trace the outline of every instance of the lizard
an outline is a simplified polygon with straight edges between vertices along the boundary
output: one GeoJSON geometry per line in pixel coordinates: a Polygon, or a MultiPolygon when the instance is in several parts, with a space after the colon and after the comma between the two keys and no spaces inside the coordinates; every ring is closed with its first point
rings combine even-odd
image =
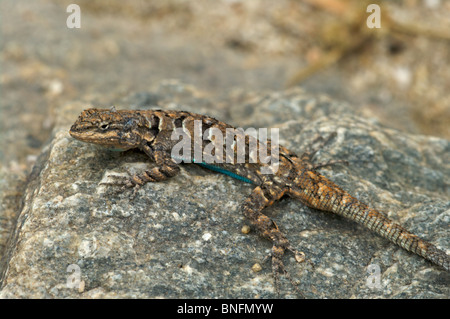
{"type": "MultiPolygon", "coordinates": [[[[212,164],[204,162],[193,157],[186,157],[189,161],[255,185],[250,195],[242,204],[242,212],[244,216],[260,235],[272,242],[271,257],[275,290],[279,293],[279,274],[284,275],[294,286],[296,290],[303,296],[290,276],[283,262],[283,257],[286,251],[292,252],[298,262],[305,261],[304,254],[295,249],[275,222],[264,214],[263,210],[285,196],[291,197],[311,208],[336,214],[361,224],[404,249],[422,257],[449,271],[450,257],[442,250],[391,220],[382,213],[368,206],[319,173],[316,169],[325,165],[311,163],[314,152],[306,152],[300,156],[280,145],[275,145],[271,140],[261,141],[238,130],[232,141],[236,141],[238,136],[244,139],[246,156],[244,162],[236,162],[236,144],[232,143],[233,154],[222,152],[209,153],[217,161],[212,164]],[[251,142],[256,142],[258,147],[265,147],[271,155],[276,146],[278,153],[278,164],[276,169],[258,159],[251,161],[251,142]],[[269,169],[269,173],[262,173],[263,169],[269,169]]],[[[226,145],[218,142],[210,132],[213,129],[225,135],[227,130],[235,128],[210,116],[183,111],[163,110],[117,110],[113,107],[109,109],[92,108],[84,110],[68,131],[72,137],[78,140],[120,150],[139,149],[157,164],[154,168],[128,177],[120,183],[125,188],[135,187],[135,190],[149,182],[160,182],[175,176],[180,172],[180,160],[171,152],[180,139],[174,139],[172,135],[177,129],[189,136],[194,134],[196,121],[200,124],[201,142],[190,140],[192,154],[196,147],[200,147],[201,155],[206,155],[207,144],[212,143],[225,149],[226,145]]]]}

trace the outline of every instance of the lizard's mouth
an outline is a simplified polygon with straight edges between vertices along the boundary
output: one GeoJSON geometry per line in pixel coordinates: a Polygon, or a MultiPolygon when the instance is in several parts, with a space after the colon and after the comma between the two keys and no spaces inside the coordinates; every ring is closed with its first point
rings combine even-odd
{"type": "Polygon", "coordinates": [[[86,142],[93,142],[90,140],[94,140],[94,132],[80,129],[75,125],[73,125],[69,131],[69,134],[74,138],[81,141],[86,142]]]}
{"type": "Polygon", "coordinates": [[[73,125],[69,132],[72,137],[78,140],[85,142],[105,145],[112,146],[119,146],[120,142],[116,134],[112,132],[100,132],[85,130],[81,130],[74,126],[73,125]]]}
{"type": "Polygon", "coordinates": [[[124,140],[120,138],[118,134],[112,131],[108,132],[100,132],[88,130],[82,130],[73,125],[69,131],[69,134],[74,138],[83,142],[85,142],[100,145],[109,149],[114,150],[118,150],[122,151],[130,149],[135,147],[134,145],[130,145],[126,143],[123,143],[124,140]]]}
{"type": "Polygon", "coordinates": [[[72,125],[72,126],[69,131],[69,133],[73,138],[84,141],[84,137],[82,132],[78,130],[77,131],[76,125],[72,125]]]}

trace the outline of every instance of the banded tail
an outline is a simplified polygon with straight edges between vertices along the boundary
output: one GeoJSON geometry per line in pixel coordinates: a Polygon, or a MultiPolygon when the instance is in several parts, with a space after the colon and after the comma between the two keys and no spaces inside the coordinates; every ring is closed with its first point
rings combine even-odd
{"type": "Polygon", "coordinates": [[[355,198],[326,178],[313,170],[303,170],[295,180],[296,188],[291,189],[290,195],[297,198],[306,205],[313,208],[325,211],[331,212],[357,222],[408,251],[412,252],[444,268],[449,272],[450,258],[447,254],[430,243],[413,234],[401,226],[395,223],[391,220],[381,213],[369,207],[355,198]]]}

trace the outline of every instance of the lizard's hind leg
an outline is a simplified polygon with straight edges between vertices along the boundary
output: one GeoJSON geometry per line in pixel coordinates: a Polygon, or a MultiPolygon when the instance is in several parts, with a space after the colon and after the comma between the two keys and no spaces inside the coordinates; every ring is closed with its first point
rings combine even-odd
{"type": "Polygon", "coordinates": [[[264,238],[269,239],[273,244],[271,255],[272,261],[272,269],[276,293],[279,294],[278,280],[280,271],[291,282],[297,292],[303,297],[296,284],[290,276],[286,269],[282,260],[286,249],[293,252],[296,257],[301,255],[302,253],[296,251],[290,244],[288,240],[275,223],[274,221],[262,213],[263,209],[271,205],[277,200],[281,198],[288,190],[285,188],[280,188],[272,184],[267,186],[264,183],[263,185],[256,187],[245,201],[243,205],[243,211],[244,215],[264,238]]]}

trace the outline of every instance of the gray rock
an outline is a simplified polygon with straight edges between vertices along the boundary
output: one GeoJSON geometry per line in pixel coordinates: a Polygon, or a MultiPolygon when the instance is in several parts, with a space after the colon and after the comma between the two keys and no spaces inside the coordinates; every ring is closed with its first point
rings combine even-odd
{"type": "MultiPolygon", "coordinates": [[[[184,165],[179,175],[166,182],[146,184],[133,200],[129,200],[130,192],[114,193],[109,185],[101,185],[114,175],[153,166],[144,155],[133,151],[118,153],[74,140],[68,135],[68,129],[85,105],[73,103],[61,109],[51,143],[45,147],[34,168],[23,201],[23,206],[1,266],[1,298],[265,298],[275,297],[270,262],[261,262],[270,251],[271,244],[252,231],[248,235],[241,232],[242,226],[248,224],[240,212],[240,205],[253,188],[249,185],[193,165],[184,165]],[[262,271],[253,272],[252,265],[261,263],[262,271]]],[[[147,103],[158,103],[160,107],[181,108],[204,113],[209,106],[209,113],[237,126],[263,126],[280,127],[281,144],[301,154],[318,134],[325,136],[335,131],[337,135],[316,156],[316,162],[344,159],[351,163],[348,167],[341,165],[323,168],[322,173],[361,200],[384,212],[391,218],[445,250],[449,248],[450,203],[449,198],[450,142],[428,136],[410,135],[383,127],[353,114],[342,104],[320,97],[309,96],[300,90],[269,93],[255,93],[240,97],[240,105],[236,104],[236,91],[222,97],[220,103],[202,97],[197,110],[195,102],[198,98],[180,86],[171,97],[178,102],[170,104],[164,91],[136,94],[128,99],[134,107],[145,108],[147,103]],[[189,105],[184,104],[183,96],[188,96],[189,105]]],[[[266,211],[286,234],[293,246],[304,252],[312,263],[298,264],[289,253],[283,259],[293,278],[298,281],[300,290],[309,298],[449,298],[448,273],[417,256],[405,251],[356,224],[334,215],[310,209],[287,197],[266,211]]],[[[280,289],[282,298],[298,298],[289,282],[282,277],[280,289]]]]}

